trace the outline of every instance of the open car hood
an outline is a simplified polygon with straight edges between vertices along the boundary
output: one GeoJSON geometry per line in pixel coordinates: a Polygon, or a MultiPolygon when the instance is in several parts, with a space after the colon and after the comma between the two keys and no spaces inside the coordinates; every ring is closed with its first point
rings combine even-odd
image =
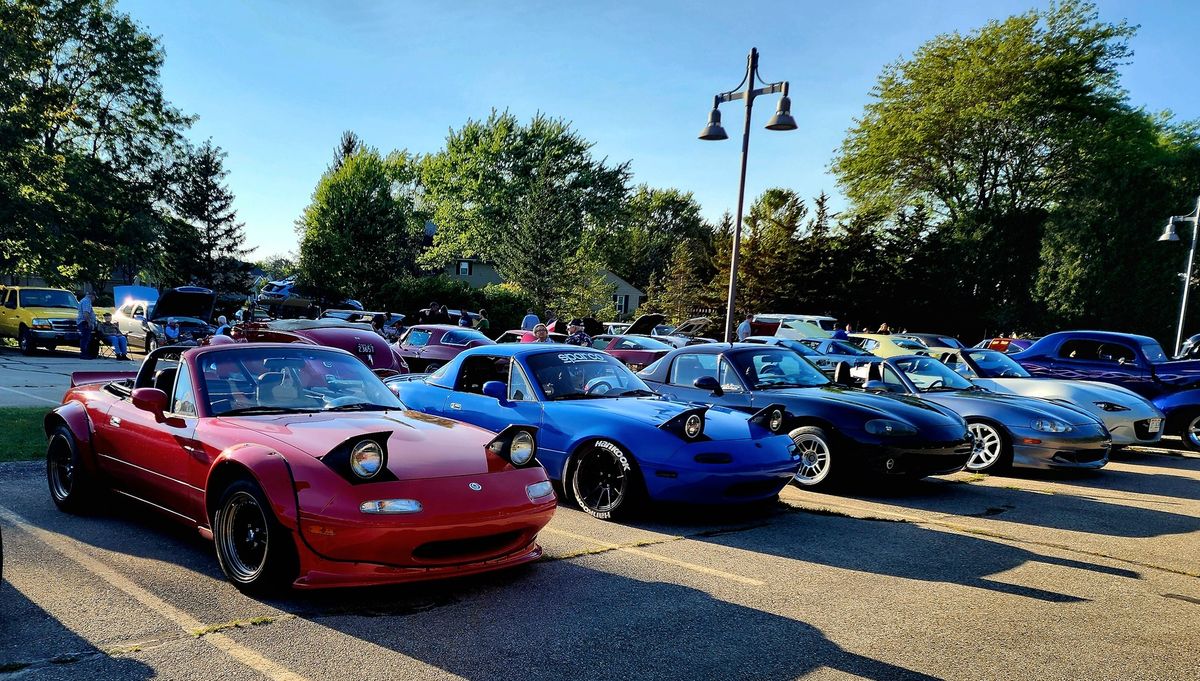
{"type": "Polygon", "coordinates": [[[153,307],[149,315],[150,320],[154,321],[175,317],[184,317],[198,319],[205,322],[210,321],[216,300],[216,294],[211,290],[199,287],[180,287],[163,292],[153,307]]]}
{"type": "Polygon", "coordinates": [[[665,320],[665,316],[657,313],[650,313],[639,316],[623,333],[627,335],[653,335],[653,330],[665,320]]]}
{"type": "Polygon", "coordinates": [[[702,335],[712,326],[713,322],[711,318],[703,317],[699,317],[686,320],[679,325],[670,335],[685,337],[697,337],[702,335]]]}

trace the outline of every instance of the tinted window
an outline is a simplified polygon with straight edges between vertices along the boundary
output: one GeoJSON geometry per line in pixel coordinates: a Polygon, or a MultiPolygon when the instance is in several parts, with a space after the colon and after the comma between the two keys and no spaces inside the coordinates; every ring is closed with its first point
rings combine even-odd
{"type": "Polygon", "coordinates": [[[595,349],[600,350],[605,350],[608,346],[612,339],[601,337],[593,339],[591,346],[595,349]]]}
{"type": "Polygon", "coordinates": [[[465,358],[460,367],[458,379],[455,385],[455,389],[463,392],[482,394],[483,385],[490,381],[506,382],[508,378],[508,373],[510,361],[509,357],[500,357],[484,355],[476,355],[465,358]]]}
{"type": "Polygon", "coordinates": [[[1149,362],[1155,363],[1169,361],[1159,344],[1155,343],[1146,343],[1141,346],[1144,354],[1149,362]]]}
{"type": "Polygon", "coordinates": [[[454,330],[446,332],[442,337],[440,342],[443,344],[454,345],[464,345],[472,341],[487,340],[486,336],[477,331],[466,329],[461,330],[454,330]]]}
{"type": "Polygon", "coordinates": [[[1135,361],[1136,355],[1133,349],[1120,343],[1114,342],[1104,342],[1079,339],[1064,342],[1060,348],[1059,354],[1061,358],[1085,361],[1112,363],[1126,363],[1135,361]]]}
{"type": "Polygon", "coordinates": [[[792,351],[783,348],[775,349],[765,349],[735,353],[732,358],[734,365],[740,377],[753,389],[769,389],[773,387],[807,387],[825,385],[830,382],[821,371],[792,351]]]}
{"type": "Polygon", "coordinates": [[[5,307],[12,309],[16,308],[16,290],[11,290],[7,292],[4,303],[5,307]]]}

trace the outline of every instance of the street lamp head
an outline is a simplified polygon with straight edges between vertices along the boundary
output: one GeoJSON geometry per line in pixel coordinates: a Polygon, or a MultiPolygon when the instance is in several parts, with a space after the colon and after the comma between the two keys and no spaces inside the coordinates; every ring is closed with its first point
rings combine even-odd
{"type": "Polygon", "coordinates": [[[699,135],[699,140],[714,141],[725,140],[729,138],[721,123],[721,115],[719,109],[714,106],[709,115],[708,122],[699,135]]]}
{"type": "Polygon", "coordinates": [[[786,131],[795,130],[798,126],[794,119],[790,113],[790,97],[784,95],[780,100],[777,110],[765,126],[767,130],[786,131]]]}
{"type": "Polygon", "coordinates": [[[1162,235],[1157,240],[1161,242],[1177,242],[1180,240],[1174,226],[1175,224],[1175,218],[1169,219],[1162,235]]]}

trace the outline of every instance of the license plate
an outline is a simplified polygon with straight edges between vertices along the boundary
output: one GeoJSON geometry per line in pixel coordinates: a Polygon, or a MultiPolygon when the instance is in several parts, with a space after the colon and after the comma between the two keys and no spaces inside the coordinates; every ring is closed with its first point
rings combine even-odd
{"type": "Polygon", "coordinates": [[[373,354],[375,349],[372,344],[359,343],[357,346],[357,354],[373,354]]]}
{"type": "Polygon", "coordinates": [[[1160,431],[1162,419],[1156,418],[1149,420],[1148,426],[1148,431],[1151,433],[1156,433],[1160,431]]]}

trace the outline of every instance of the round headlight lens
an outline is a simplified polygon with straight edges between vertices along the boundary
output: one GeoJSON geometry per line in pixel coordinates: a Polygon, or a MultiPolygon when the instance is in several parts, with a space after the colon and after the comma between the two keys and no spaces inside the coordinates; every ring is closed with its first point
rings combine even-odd
{"type": "Polygon", "coordinates": [[[783,428],[783,414],[781,410],[773,410],[770,415],[770,418],[768,424],[768,428],[773,432],[777,433],[783,428]]]}
{"type": "Polygon", "coordinates": [[[692,414],[687,417],[684,427],[685,433],[688,438],[695,439],[701,434],[703,426],[703,418],[697,414],[692,414]]]}
{"type": "Polygon", "coordinates": [[[522,430],[517,432],[514,436],[510,447],[509,454],[511,462],[517,466],[523,466],[529,463],[533,459],[535,451],[535,444],[533,435],[527,431],[522,430]]]}
{"type": "Polygon", "coordinates": [[[1056,433],[1062,433],[1072,430],[1070,425],[1059,420],[1046,418],[1033,421],[1032,425],[1033,429],[1041,432],[1056,433]]]}
{"type": "Polygon", "coordinates": [[[371,440],[365,440],[354,446],[350,454],[350,468],[359,478],[368,479],[374,477],[383,468],[383,451],[379,444],[371,440]]]}

